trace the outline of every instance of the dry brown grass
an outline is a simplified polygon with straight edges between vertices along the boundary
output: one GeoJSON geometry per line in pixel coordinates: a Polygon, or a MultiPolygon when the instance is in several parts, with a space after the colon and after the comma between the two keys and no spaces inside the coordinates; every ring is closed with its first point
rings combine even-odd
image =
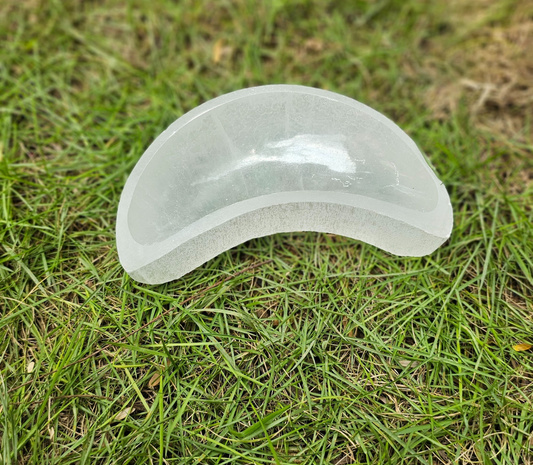
{"type": "MultiPolygon", "coordinates": [[[[451,44],[449,38],[442,40],[438,37],[428,42],[427,70],[433,82],[426,95],[426,101],[436,119],[444,119],[457,109],[461,101],[465,103],[474,123],[495,133],[520,140],[531,140],[533,133],[533,2],[528,1],[520,2],[506,20],[497,20],[504,13],[502,5],[498,11],[490,6],[495,4],[486,0],[478,0],[473,2],[455,1],[448,6],[456,13],[449,16],[451,25],[457,32],[457,40],[451,44]]],[[[504,5],[508,10],[514,5],[504,5]]]]}

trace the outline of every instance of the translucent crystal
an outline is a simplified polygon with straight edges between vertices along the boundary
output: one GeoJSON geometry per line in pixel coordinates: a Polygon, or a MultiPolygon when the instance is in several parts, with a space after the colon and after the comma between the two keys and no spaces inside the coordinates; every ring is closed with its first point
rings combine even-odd
{"type": "Polygon", "coordinates": [[[435,175],[414,143],[401,129],[383,115],[352,99],[328,91],[294,85],[271,85],[240,90],[208,101],[176,120],[150,145],[133,170],[122,193],[117,218],[117,245],[121,264],[135,280],[153,284],[165,282],[178,278],[224,251],[253,238],[281,232],[314,231],[333,233],[361,240],[397,255],[420,256],[433,252],[450,236],[453,220],[452,210],[446,189],[435,175]]]}

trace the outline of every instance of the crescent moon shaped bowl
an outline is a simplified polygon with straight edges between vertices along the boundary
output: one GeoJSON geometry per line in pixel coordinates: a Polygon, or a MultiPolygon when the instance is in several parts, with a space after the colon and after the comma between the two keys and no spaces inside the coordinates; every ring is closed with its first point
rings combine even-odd
{"type": "Polygon", "coordinates": [[[178,278],[226,250],[250,239],[281,232],[314,231],[338,234],[360,240],[397,255],[406,256],[422,256],[431,253],[450,237],[453,224],[453,213],[446,187],[436,176],[415,144],[400,128],[382,114],[352,99],[329,91],[294,85],[269,85],[236,91],[208,101],[176,120],[151,144],[135,166],[122,192],[117,215],[116,236],[120,263],[133,279],[144,283],[157,284],[178,278]]]}

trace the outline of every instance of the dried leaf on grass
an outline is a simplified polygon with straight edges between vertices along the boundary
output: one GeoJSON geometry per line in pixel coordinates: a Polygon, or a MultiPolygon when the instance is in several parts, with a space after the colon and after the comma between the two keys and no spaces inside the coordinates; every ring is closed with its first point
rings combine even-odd
{"type": "Polygon", "coordinates": [[[119,421],[124,420],[127,416],[135,411],[135,408],[133,407],[128,407],[124,409],[115,416],[114,421],[119,421]]]}
{"type": "Polygon", "coordinates": [[[217,64],[222,61],[226,57],[230,57],[234,49],[230,46],[224,45],[224,41],[222,39],[218,39],[215,43],[213,47],[212,54],[212,59],[215,64],[217,64]]]}
{"type": "Polygon", "coordinates": [[[213,47],[212,58],[212,59],[214,63],[218,63],[220,61],[222,54],[222,49],[223,43],[221,39],[220,39],[215,42],[215,43],[213,47]]]}
{"type": "Polygon", "coordinates": [[[415,361],[407,360],[399,360],[398,363],[403,367],[415,367],[419,365],[419,362],[415,361]]]}
{"type": "Polygon", "coordinates": [[[513,348],[517,352],[530,350],[533,346],[531,344],[525,343],[521,343],[514,345],[513,348]]]}
{"type": "Polygon", "coordinates": [[[30,361],[28,364],[26,369],[27,373],[32,373],[34,369],[35,365],[34,361],[30,361]]]}
{"type": "Polygon", "coordinates": [[[160,374],[161,373],[157,372],[153,374],[148,383],[148,387],[152,389],[158,385],[160,381],[160,374]]]}
{"type": "Polygon", "coordinates": [[[320,52],[324,50],[324,43],[321,39],[317,38],[309,38],[311,39],[307,39],[304,43],[304,47],[307,52],[320,52]]]}

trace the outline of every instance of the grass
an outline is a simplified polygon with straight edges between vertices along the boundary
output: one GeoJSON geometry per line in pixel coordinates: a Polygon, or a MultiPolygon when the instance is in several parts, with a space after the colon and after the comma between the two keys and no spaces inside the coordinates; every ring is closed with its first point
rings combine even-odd
{"type": "Polygon", "coordinates": [[[462,2],[366,1],[181,1],[3,1],[0,7],[0,427],[2,464],[263,464],[533,464],[533,351],[515,351],[513,345],[533,342],[533,164],[531,83],[521,74],[533,69],[521,37],[533,29],[529,2],[462,2]],[[153,138],[177,117],[209,98],[243,87],[284,82],[327,88],[363,101],[397,121],[421,146],[450,192],[456,218],[452,238],[430,257],[399,258],[348,238],[312,233],[281,234],[253,240],[220,255],[180,280],[159,286],[140,285],[129,278],[118,263],[114,236],[115,216],[120,193],[131,169],[153,138]],[[477,65],[492,62],[489,76],[477,65]]]}

